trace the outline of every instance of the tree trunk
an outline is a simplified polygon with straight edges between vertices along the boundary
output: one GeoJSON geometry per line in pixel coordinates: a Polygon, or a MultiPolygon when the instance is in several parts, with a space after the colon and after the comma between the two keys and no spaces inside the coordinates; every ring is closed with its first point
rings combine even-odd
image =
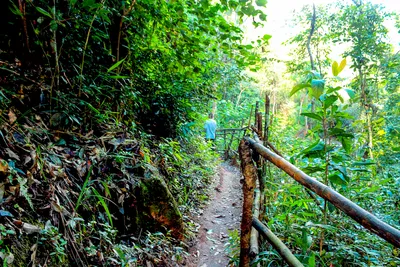
{"type": "Polygon", "coordinates": [[[243,209],[241,225],[240,253],[240,260],[239,267],[250,267],[250,259],[249,255],[250,249],[250,240],[252,224],[252,209],[254,198],[254,191],[256,183],[257,176],[257,172],[252,159],[250,149],[247,142],[242,139],[239,146],[239,153],[241,161],[241,167],[244,178],[243,183],[243,209]]]}

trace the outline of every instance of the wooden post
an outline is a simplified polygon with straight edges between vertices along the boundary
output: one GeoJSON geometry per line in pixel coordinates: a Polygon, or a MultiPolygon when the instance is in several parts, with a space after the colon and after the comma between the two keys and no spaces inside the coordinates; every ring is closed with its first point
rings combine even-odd
{"type": "Polygon", "coordinates": [[[252,105],[250,112],[250,114],[248,124],[249,129],[251,126],[251,119],[253,111],[253,107],[252,105]]]}
{"type": "Polygon", "coordinates": [[[259,134],[260,139],[263,139],[263,134],[262,119],[262,114],[263,113],[259,112],[257,114],[257,122],[256,126],[258,131],[258,136],[259,134]]]}
{"type": "Polygon", "coordinates": [[[223,149],[225,157],[226,157],[226,131],[224,131],[224,149],[223,149]]]}
{"type": "Polygon", "coordinates": [[[255,114],[254,112],[255,118],[254,116],[255,122],[255,127],[257,127],[258,123],[258,119],[259,105],[259,101],[256,101],[255,108],[255,114]]]}
{"type": "Polygon", "coordinates": [[[267,142],[269,141],[269,129],[270,105],[270,99],[268,95],[266,93],[265,104],[265,117],[264,134],[264,139],[263,137],[264,142],[264,146],[267,146],[267,142]]]}
{"type": "Polygon", "coordinates": [[[226,152],[225,159],[228,159],[229,158],[229,154],[231,146],[232,143],[235,135],[236,131],[233,131],[231,134],[231,138],[228,144],[228,146],[226,152]]]}
{"type": "Polygon", "coordinates": [[[278,252],[289,266],[294,267],[304,267],[301,263],[291,252],[285,245],[269,228],[264,225],[255,217],[253,217],[252,225],[269,241],[269,242],[278,252]]]}
{"type": "Polygon", "coordinates": [[[252,224],[252,209],[254,197],[254,192],[256,183],[257,175],[256,169],[252,160],[249,146],[247,142],[242,139],[239,146],[239,152],[241,163],[241,169],[244,177],[243,184],[243,208],[241,226],[240,253],[240,260],[239,267],[250,267],[250,259],[249,255],[250,249],[250,240],[252,224]]]}
{"type": "Polygon", "coordinates": [[[400,248],[400,231],[384,222],[373,215],[331,188],[311,177],[281,157],[271,151],[254,140],[249,138],[244,139],[249,142],[251,146],[255,151],[291,176],[302,185],[308,188],[326,200],[332,203],[336,207],[341,210],[357,222],[373,233],[379,236],[395,246],[400,248]]]}

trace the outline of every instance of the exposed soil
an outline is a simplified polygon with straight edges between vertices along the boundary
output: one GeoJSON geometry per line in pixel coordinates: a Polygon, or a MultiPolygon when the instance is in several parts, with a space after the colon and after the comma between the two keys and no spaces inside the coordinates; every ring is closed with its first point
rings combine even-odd
{"type": "Polygon", "coordinates": [[[208,267],[229,266],[229,259],[225,249],[225,245],[228,241],[228,232],[236,229],[240,232],[240,226],[242,207],[242,201],[241,186],[240,182],[241,176],[239,169],[224,162],[219,168],[218,176],[217,174],[213,185],[215,189],[212,193],[208,204],[205,208],[203,214],[197,216],[198,222],[201,226],[197,237],[197,243],[190,249],[191,255],[191,264],[186,265],[192,267],[198,266],[201,267],[208,267]]]}

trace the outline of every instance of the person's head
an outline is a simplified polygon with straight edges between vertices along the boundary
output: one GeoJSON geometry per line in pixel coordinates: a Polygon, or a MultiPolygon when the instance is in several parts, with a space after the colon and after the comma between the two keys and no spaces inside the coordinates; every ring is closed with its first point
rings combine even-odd
{"type": "Polygon", "coordinates": [[[213,113],[209,113],[209,117],[208,115],[209,119],[214,119],[214,114],[213,113]]]}

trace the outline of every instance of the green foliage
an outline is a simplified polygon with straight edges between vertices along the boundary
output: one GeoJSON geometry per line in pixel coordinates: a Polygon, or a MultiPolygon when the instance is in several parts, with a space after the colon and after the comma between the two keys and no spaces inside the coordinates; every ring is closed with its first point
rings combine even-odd
{"type": "Polygon", "coordinates": [[[58,228],[52,225],[50,221],[47,221],[45,227],[41,232],[41,236],[39,240],[39,246],[43,246],[48,252],[51,257],[51,262],[56,265],[66,266],[67,263],[66,260],[67,257],[66,250],[67,241],[63,237],[63,235],[59,232],[58,228]]]}
{"type": "MultiPolygon", "coordinates": [[[[296,82],[290,93],[299,108],[297,114],[302,115],[303,119],[297,119],[306,126],[296,133],[300,124],[282,128],[276,125],[270,129],[272,136],[270,141],[283,150],[285,155],[294,155],[289,160],[307,173],[332,187],[337,191],[392,225],[398,227],[398,218],[395,201],[399,198],[393,196],[393,192],[397,192],[397,179],[392,176],[397,174],[399,169],[397,145],[392,140],[398,140],[394,132],[398,124],[396,104],[398,92],[397,55],[392,53],[387,37],[386,22],[394,15],[385,11],[382,6],[375,5],[367,1],[353,1],[353,3],[338,3],[338,9],[331,9],[317,6],[316,31],[311,40],[311,48],[318,72],[310,70],[309,58],[306,48],[307,37],[309,36],[311,11],[310,7],[305,7],[302,13],[295,18],[296,23],[302,26],[301,32],[288,42],[301,45],[295,48],[294,59],[288,63],[288,71],[296,82]],[[336,44],[346,44],[347,50],[342,55],[345,59],[340,62],[331,61],[331,55],[322,53],[324,49],[340,49],[336,44]],[[373,147],[368,146],[369,132],[372,133],[373,147]],[[310,105],[304,104],[305,95],[302,91],[308,94],[310,105]],[[387,133],[389,128],[394,130],[391,135],[387,133]],[[373,160],[368,151],[372,150],[373,160]],[[341,73],[349,78],[341,78],[341,73]],[[347,63],[350,68],[345,68],[347,63]]],[[[291,180],[281,175],[277,170],[272,169],[268,172],[267,183],[268,190],[266,194],[268,224],[293,250],[304,265],[317,266],[393,266],[398,265],[397,252],[384,241],[361,230],[355,230],[354,222],[347,218],[331,204],[316,196],[308,198],[309,194],[291,180]]],[[[274,258],[265,256],[269,261],[274,258]]]]}

